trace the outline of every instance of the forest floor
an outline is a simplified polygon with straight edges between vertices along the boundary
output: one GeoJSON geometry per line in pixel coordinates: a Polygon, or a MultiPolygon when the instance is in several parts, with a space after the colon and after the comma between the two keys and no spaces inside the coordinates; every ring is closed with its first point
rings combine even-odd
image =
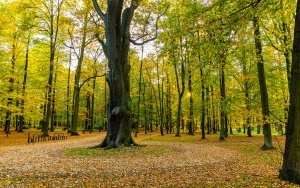
{"type": "Polygon", "coordinates": [[[199,132],[194,136],[183,134],[179,138],[169,134],[161,136],[157,133],[146,134],[140,133],[133,139],[138,143],[147,147],[122,147],[110,150],[94,149],[89,148],[98,144],[105,138],[105,132],[96,132],[69,137],[65,140],[50,141],[27,144],[28,129],[25,133],[13,133],[9,135],[0,135],[0,187],[117,187],[233,187],[300,187],[278,179],[278,173],[281,166],[283,148],[285,137],[281,136],[273,137],[273,144],[277,149],[270,151],[261,151],[260,147],[263,142],[263,137],[259,135],[248,137],[244,135],[229,135],[226,141],[220,142],[217,135],[207,135],[205,140],[201,140],[199,132]]]}

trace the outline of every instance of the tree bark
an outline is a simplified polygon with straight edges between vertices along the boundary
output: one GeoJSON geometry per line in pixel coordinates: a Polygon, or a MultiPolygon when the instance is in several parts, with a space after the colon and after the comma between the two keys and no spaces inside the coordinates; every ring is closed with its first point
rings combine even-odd
{"type": "Polygon", "coordinates": [[[192,72],[190,68],[188,71],[188,85],[189,95],[188,93],[189,101],[189,118],[188,127],[189,131],[188,134],[190,135],[194,135],[194,120],[193,103],[193,98],[192,81],[192,72]]]}
{"type": "Polygon", "coordinates": [[[220,87],[221,107],[220,117],[221,119],[220,126],[220,136],[219,140],[225,140],[225,138],[227,135],[227,125],[226,108],[226,101],[225,78],[225,58],[225,54],[222,53],[221,56],[221,62],[220,79],[220,87]]]}
{"type": "MultiPolygon", "coordinates": [[[[202,109],[201,125],[201,135],[202,135],[201,139],[205,139],[205,123],[206,115],[205,110],[206,112],[205,99],[205,90],[206,92],[204,81],[204,76],[202,68],[200,68],[201,84],[201,99],[202,103],[201,101],[202,106],[201,111],[202,109]]],[[[209,126],[207,121],[207,127],[209,133],[209,126]]]]}
{"type": "Polygon", "coordinates": [[[243,61],[242,67],[243,71],[243,75],[245,79],[244,84],[244,90],[245,100],[245,104],[247,112],[245,124],[245,127],[247,127],[247,135],[248,137],[252,137],[250,123],[250,114],[249,116],[250,110],[250,94],[249,81],[247,71],[247,66],[245,58],[245,51],[243,51],[243,57],[242,61],[243,61]]]}
{"type": "Polygon", "coordinates": [[[262,46],[260,34],[259,20],[258,17],[254,17],[253,21],[254,33],[255,45],[257,61],[257,65],[259,82],[260,87],[261,99],[262,110],[263,118],[263,124],[264,142],[263,146],[261,148],[262,150],[266,150],[273,149],[272,141],[271,128],[269,121],[270,113],[269,115],[269,110],[268,95],[266,82],[264,66],[264,62],[262,54],[262,46]]]}
{"type": "Polygon", "coordinates": [[[47,86],[47,101],[45,110],[45,115],[43,124],[43,128],[42,128],[44,137],[49,135],[49,126],[51,114],[51,109],[53,84],[54,64],[54,60],[57,46],[57,42],[59,29],[59,22],[62,4],[63,4],[63,1],[58,1],[56,10],[54,10],[54,1],[51,1],[51,3],[49,7],[45,7],[50,11],[49,14],[51,15],[47,15],[49,19],[49,23],[46,24],[49,25],[49,31],[46,31],[49,33],[50,43],[50,49],[49,70],[49,74],[47,86]],[[55,12],[57,13],[55,15],[54,11],[55,12]]]}
{"type": "Polygon", "coordinates": [[[67,118],[66,127],[68,134],[70,131],[70,103],[69,105],[70,99],[70,80],[71,64],[72,60],[71,55],[72,54],[70,50],[69,60],[68,75],[67,87],[66,106],[66,120],[67,118]]]}
{"type": "Polygon", "coordinates": [[[27,42],[25,58],[24,73],[22,87],[22,92],[21,109],[21,114],[19,118],[20,118],[20,122],[18,132],[23,132],[24,118],[25,99],[24,99],[25,97],[26,89],[28,68],[29,56],[29,50],[30,38],[30,34],[27,41],[27,42]]]}
{"type": "Polygon", "coordinates": [[[105,24],[105,31],[106,43],[103,49],[105,50],[105,54],[108,60],[109,73],[107,76],[107,81],[109,86],[110,96],[108,110],[108,121],[107,134],[104,140],[99,146],[108,149],[122,145],[130,146],[131,145],[136,145],[132,138],[131,133],[130,119],[131,115],[131,100],[129,90],[129,76],[130,66],[128,60],[128,56],[130,40],[130,25],[135,11],[138,6],[139,0],[132,0],[130,6],[123,11],[123,0],[107,1],[107,10],[106,15],[101,11],[96,0],[93,0],[93,4],[98,14],[103,20],[105,24]]]}
{"type": "Polygon", "coordinates": [[[74,89],[73,94],[74,92],[73,99],[72,117],[71,132],[71,136],[75,136],[79,135],[78,132],[77,128],[78,126],[78,119],[80,100],[80,83],[79,83],[81,76],[81,70],[83,62],[85,48],[87,44],[86,40],[88,32],[87,23],[88,25],[88,16],[89,12],[87,10],[84,16],[83,36],[81,43],[79,55],[77,56],[78,58],[78,63],[76,69],[74,84],[74,89]]]}
{"type": "Polygon", "coordinates": [[[282,168],[280,171],[279,176],[281,179],[289,181],[295,183],[300,184],[300,133],[300,78],[299,80],[300,74],[300,15],[300,0],[297,1],[296,18],[295,20],[294,39],[292,57],[291,84],[290,82],[290,101],[288,118],[288,122],[286,134],[285,153],[284,151],[282,168]]]}
{"type": "MultiPolygon", "coordinates": [[[[10,96],[8,97],[7,102],[7,107],[5,119],[5,130],[4,128],[5,134],[9,134],[10,132],[10,128],[12,112],[10,108],[11,108],[13,101],[12,94],[13,96],[14,88],[14,84],[15,80],[13,75],[14,75],[15,64],[16,60],[16,45],[15,42],[12,46],[12,50],[11,69],[11,74],[9,80],[9,88],[8,92],[10,96]]],[[[16,41],[15,35],[14,38],[16,41]]]]}

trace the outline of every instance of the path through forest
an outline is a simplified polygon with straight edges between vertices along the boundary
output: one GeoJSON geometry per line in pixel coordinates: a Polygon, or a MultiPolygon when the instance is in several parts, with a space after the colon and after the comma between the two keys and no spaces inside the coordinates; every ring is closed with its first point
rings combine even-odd
{"type": "Polygon", "coordinates": [[[96,145],[104,138],[104,134],[98,134],[79,139],[72,139],[54,142],[49,141],[47,142],[24,145],[17,145],[0,148],[1,157],[0,166],[0,187],[34,187],[217,187],[297,187],[281,181],[276,178],[278,171],[275,166],[261,166],[249,163],[249,159],[245,159],[244,155],[235,150],[207,142],[191,143],[162,142],[148,141],[139,141],[139,143],[147,145],[146,147],[121,148],[116,150],[120,154],[108,156],[72,156],[66,155],[67,151],[71,151],[78,147],[85,148],[96,145]]]}

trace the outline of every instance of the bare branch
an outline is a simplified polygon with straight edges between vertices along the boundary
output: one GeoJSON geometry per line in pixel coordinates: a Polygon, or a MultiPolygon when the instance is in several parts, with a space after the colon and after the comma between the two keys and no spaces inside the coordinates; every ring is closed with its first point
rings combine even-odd
{"type": "Polygon", "coordinates": [[[79,56],[75,49],[75,46],[73,40],[73,36],[70,30],[70,26],[68,29],[68,33],[70,37],[71,46],[71,50],[72,48],[77,58],[79,59],[79,56]]]}
{"type": "Polygon", "coordinates": [[[103,21],[106,21],[106,16],[102,11],[99,6],[97,2],[97,0],[92,0],[94,8],[95,8],[95,10],[99,16],[100,16],[103,21]]]}

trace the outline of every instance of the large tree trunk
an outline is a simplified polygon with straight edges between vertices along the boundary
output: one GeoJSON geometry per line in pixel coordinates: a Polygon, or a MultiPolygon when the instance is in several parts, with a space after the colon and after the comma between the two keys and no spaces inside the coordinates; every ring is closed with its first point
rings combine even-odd
{"type": "Polygon", "coordinates": [[[259,27],[258,18],[259,17],[254,17],[253,21],[254,33],[255,44],[257,60],[258,75],[260,88],[261,97],[261,101],[263,118],[263,122],[264,144],[261,148],[261,149],[266,150],[273,149],[272,141],[271,128],[269,121],[269,116],[270,118],[269,111],[268,95],[267,88],[265,74],[263,57],[262,54],[262,46],[259,27]]]}
{"type": "Polygon", "coordinates": [[[288,124],[286,134],[286,138],[285,149],[282,168],[280,171],[279,177],[284,180],[286,180],[295,183],[300,184],[300,150],[299,152],[300,144],[300,85],[300,35],[300,1],[298,0],[297,5],[296,17],[295,21],[294,40],[292,58],[292,69],[291,73],[290,94],[290,102],[288,120],[288,124]]]}
{"type": "Polygon", "coordinates": [[[108,110],[108,120],[107,135],[99,147],[106,147],[107,149],[124,145],[128,146],[134,144],[131,134],[130,118],[131,114],[131,101],[129,91],[129,76],[130,66],[128,62],[128,58],[130,33],[130,25],[134,12],[138,5],[139,1],[137,0],[133,0],[129,8],[126,8],[123,12],[123,0],[107,1],[107,10],[106,15],[101,11],[96,0],[93,0],[93,4],[98,14],[105,21],[105,30],[106,44],[102,43],[108,61],[109,73],[107,76],[107,81],[109,86],[110,96],[108,110]]]}

